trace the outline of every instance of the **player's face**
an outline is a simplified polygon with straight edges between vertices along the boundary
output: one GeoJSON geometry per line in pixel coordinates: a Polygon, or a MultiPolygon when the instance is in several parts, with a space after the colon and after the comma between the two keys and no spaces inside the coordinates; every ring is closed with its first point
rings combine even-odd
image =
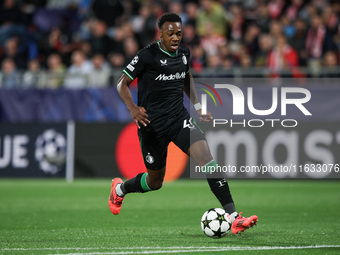
{"type": "Polygon", "coordinates": [[[180,44],[182,37],[182,26],[180,22],[165,22],[162,27],[162,28],[159,32],[159,33],[161,40],[161,47],[168,52],[173,53],[177,50],[180,44]]]}

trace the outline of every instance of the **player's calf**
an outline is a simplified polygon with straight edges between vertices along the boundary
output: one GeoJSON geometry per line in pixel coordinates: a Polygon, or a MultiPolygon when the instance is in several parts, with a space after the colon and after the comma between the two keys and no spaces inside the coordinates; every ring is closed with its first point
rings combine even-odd
{"type": "Polygon", "coordinates": [[[162,187],[163,181],[156,181],[152,182],[149,184],[148,185],[149,188],[154,191],[154,190],[158,190],[162,187]]]}

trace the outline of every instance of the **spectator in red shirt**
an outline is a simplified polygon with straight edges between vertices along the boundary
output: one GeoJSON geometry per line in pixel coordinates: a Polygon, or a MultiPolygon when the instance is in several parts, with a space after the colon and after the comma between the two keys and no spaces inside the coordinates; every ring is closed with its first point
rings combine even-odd
{"type": "Polygon", "coordinates": [[[267,66],[272,73],[272,77],[280,77],[279,73],[286,70],[287,71],[291,71],[293,76],[294,77],[298,77],[300,74],[298,70],[298,65],[299,65],[297,52],[287,43],[287,38],[282,34],[276,38],[276,43],[272,51],[269,53],[267,61],[267,66]]]}

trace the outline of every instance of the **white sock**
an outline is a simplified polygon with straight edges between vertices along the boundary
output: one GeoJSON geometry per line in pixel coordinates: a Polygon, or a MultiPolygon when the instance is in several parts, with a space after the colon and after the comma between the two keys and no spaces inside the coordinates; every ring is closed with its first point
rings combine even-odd
{"type": "Polygon", "coordinates": [[[121,189],[121,182],[119,185],[118,183],[115,189],[117,195],[123,197],[125,195],[121,189]]]}
{"type": "Polygon", "coordinates": [[[231,222],[233,223],[238,214],[237,212],[232,212],[234,213],[230,214],[231,222]]]}

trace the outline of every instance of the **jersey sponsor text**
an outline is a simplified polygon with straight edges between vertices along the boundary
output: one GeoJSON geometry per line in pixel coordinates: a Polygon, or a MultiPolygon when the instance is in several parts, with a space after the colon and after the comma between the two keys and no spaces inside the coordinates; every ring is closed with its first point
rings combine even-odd
{"type": "Polygon", "coordinates": [[[168,75],[162,74],[158,75],[155,80],[166,81],[182,79],[184,79],[186,75],[186,73],[184,72],[180,73],[178,72],[175,74],[171,74],[167,76],[168,75]]]}

